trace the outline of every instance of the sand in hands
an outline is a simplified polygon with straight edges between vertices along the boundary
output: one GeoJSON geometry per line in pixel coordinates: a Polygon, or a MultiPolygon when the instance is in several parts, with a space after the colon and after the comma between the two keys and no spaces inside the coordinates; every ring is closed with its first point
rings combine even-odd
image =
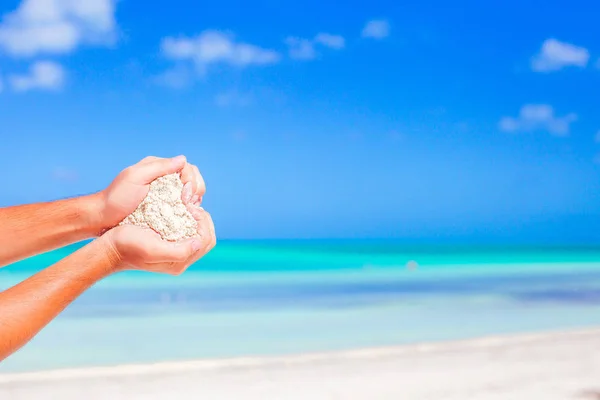
{"type": "Polygon", "coordinates": [[[134,225],[151,229],[158,233],[163,240],[174,242],[197,236],[197,222],[182,200],[183,183],[177,173],[160,177],[151,183],[149,191],[147,195],[134,212],[124,219],[119,225],[134,225]]]}

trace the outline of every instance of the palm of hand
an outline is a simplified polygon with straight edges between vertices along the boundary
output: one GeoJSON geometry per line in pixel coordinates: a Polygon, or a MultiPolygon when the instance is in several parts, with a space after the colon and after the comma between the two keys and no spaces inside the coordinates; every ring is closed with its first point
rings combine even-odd
{"type": "Polygon", "coordinates": [[[168,258],[163,254],[163,245],[162,240],[158,234],[150,229],[143,228],[136,226],[128,225],[115,228],[112,238],[125,265],[123,266],[153,272],[160,272],[170,268],[175,261],[186,261],[178,259],[168,258]]]}
{"type": "Polygon", "coordinates": [[[175,243],[162,240],[158,234],[151,229],[130,225],[120,226],[110,231],[110,236],[113,246],[123,263],[122,267],[125,268],[177,275],[181,274],[192,264],[213,248],[216,243],[216,239],[213,222],[209,214],[202,209],[196,208],[192,205],[187,205],[198,224],[197,231],[198,237],[175,243]]]}

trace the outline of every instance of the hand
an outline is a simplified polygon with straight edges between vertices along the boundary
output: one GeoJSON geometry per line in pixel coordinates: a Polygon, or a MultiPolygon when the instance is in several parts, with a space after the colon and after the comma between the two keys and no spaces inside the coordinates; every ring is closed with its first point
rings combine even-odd
{"type": "Polygon", "coordinates": [[[172,158],[162,158],[150,156],[145,158],[136,164],[123,170],[105,190],[97,194],[99,213],[99,220],[96,234],[100,234],[106,230],[115,226],[136,209],[146,196],[149,190],[150,183],[159,177],[169,174],[179,172],[185,187],[181,197],[185,204],[191,203],[199,206],[205,191],[205,185],[197,167],[187,162],[185,156],[180,156],[172,158]]]}
{"type": "Polygon", "coordinates": [[[172,275],[181,275],[187,268],[206,254],[216,245],[216,239],[213,221],[209,214],[202,209],[188,204],[188,208],[198,223],[198,236],[179,242],[169,242],[162,240],[158,234],[150,229],[129,225],[121,226],[111,229],[98,240],[103,240],[117,270],[141,270],[172,275]]]}
{"type": "MultiPolygon", "coordinates": [[[[199,171],[198,167],[192,164],[186,162],[180,174],[181,179],[184,185],[182,196],[182,199],[185,204],[190,204],[195,205],[198,207],[201,205],[202,199],[206,191],[205,181],[199,171]]],[[[150,156],[141,161],[151,161],[164,160],[158,157],[150,156]]]]}

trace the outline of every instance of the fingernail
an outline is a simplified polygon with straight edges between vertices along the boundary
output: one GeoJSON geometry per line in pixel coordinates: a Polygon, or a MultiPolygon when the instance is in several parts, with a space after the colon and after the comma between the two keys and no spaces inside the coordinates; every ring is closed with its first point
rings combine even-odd
{"type": "Polygon", "coordinates": [[[184,203],[189,203],[191,199],[192,195],[192,186],[190,182],[189,182],[184,185],[182,193],[182,199],[184,203]]]}
{"type": "Polygon", "coordinates": [[[196,204],[198,200],[198,195],[194,195],[191,199],[191,203],[194,204],[196,204]]]}
{"type": "Polygon", "coordinates": [[[201,241],[197,239],[193,239],[192,242],[192,246],[193,252],[196,252],[200,250],[202,245],[201,241]]]}
{"type": "Polygon", "coordinates": [[[177,165],[181,164],[181,163],[186,161],[186,157],[184,155],[181,155],[174,157],[172,160],[173,163],[177,165]]]}

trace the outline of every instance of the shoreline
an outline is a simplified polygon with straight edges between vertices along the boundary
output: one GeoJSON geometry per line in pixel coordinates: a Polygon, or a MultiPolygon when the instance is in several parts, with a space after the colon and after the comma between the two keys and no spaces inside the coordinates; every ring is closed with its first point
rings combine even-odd
{"type": "Polygon", "coordinates": [[[532,398],[556,399],[573,397],[577,393],[600,392],[600,351],[600,327],[566,331],[482,337],[464,340],[357,349],[353,350],[264,357],[245,357],[167,362],[0,374],[0,398],[23,399],[45,398],[50,390],[65,399],[79,398],[85,393],[88,398],[103,398],[111,395],[114,399],[161,398],[180,391],[182,398],[226,398],[240,396],[244,398],[263,398],[266,393],[278,394],[276,398],[331,398],[335,393],[340,398],[368,398],[367,393],[386,398],[427,398],[432,392],[461,394],[457,398],[471,398],[465,393],[477,393],[477,398],[493,398],[494,393],[512,394],[512,390],[539,388],[539,394],[526,394],[532,398]],[[569,388],[559,398],[541,387],[545,384],[559,392],[561,385],[569,388]],[[88,391],[92,389],[99,397],[90,397],[88,391]],[[148,385],[154,389],[150,393],[147,389],[148,385]]]}

